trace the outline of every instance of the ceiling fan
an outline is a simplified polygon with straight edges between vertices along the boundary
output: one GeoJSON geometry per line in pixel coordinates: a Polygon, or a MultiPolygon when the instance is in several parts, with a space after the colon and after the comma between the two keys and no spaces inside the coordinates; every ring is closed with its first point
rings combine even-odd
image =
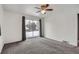
{"type": "Polygon", "coordinates": [[[35,13],[37,13],[41,12],[42,14],[46,14],[47,11],[53,11],[53,9],[48,9],[49,5],[50,4],[43,4],[39,7],[36,7],[34,8],[38,9],[40,10],[35,13]]]}

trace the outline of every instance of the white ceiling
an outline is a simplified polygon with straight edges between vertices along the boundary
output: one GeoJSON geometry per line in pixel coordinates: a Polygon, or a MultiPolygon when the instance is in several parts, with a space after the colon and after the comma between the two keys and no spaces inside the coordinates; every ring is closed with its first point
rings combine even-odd
{"type": "MultiPolygon", "coordinates": [[[[42,15],[41,13],[35,13],[39,10],[34,7],[40,7],[40,4],[6,4],[2,6],[4,7],[3,8],[6,10],[8,10],[21,13],[27,14],[35,16],[42,17],[46,16],[48,13],[48,11],[46,15],[42,15]]],[[[50,8],[52,5],[49,6],[49,7],[50,8]]],[[[49,12],[50,14],[50,11],[49,12]]],[[[51,10],[51,12],[52,12],[52,11],[51,10]]]]}

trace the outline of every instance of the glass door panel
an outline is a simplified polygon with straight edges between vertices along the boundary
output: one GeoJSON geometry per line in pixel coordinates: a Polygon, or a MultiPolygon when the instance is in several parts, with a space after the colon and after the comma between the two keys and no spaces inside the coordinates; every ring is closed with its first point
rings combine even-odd
{"type": "Polygon", "coordinates": [[[40,21],[32,20],[26,20],[25,22],[26,34],[26,38],[28,38],[40,36],[40,35],[39,32],[40,34],[39,27],[40,29],[39,22],[40,21]]]}
{"type": "Polygon", "coordinates": [[[32,32],[30,28],[31,28],[30,25],[31,20],[25,20],[25,24],[26,32],[26,38],[32,37],[32,32]]]}
{"type": "Polygon", "coordinates": [[[39,21],[35,21],[35,20],[32,22],[36,25],[33,26],[34,30],[33,31],[33,35],[34,37],[39,36],[40,36],[39,33],[39,27],[40,29],[39,25],[39,21]]]}

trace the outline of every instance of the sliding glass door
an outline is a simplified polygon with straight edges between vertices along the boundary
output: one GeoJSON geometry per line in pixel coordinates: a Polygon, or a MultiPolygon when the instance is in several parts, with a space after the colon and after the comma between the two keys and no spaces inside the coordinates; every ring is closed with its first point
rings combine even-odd
{"type": "Polygon", "coordinates": [[[25,20],[25,24],[26,32],[26,38],[29,38],[36,37],[40,36],[40,29],[39,20],[25,20]]]}

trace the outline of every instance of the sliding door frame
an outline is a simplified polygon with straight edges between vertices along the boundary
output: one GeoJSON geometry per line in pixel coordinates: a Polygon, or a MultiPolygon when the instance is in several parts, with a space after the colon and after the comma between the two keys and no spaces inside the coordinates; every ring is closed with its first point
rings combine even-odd
{"type": "Polygon", "coordinates": [[[42,32],[42,23],[41,19],[39,20],[40,26],[40,37],[43,37],[42,32]]]}
{"type": "MultiPolygon", "coordinates": [[[[22,16],[22,41],[25,41],[26,39],[26,34],[25,23],[25,19],[26,21],[25,16],[22,16]]],[[[39,23],[40,29],[39,28],[40,32],[39,30],[40,34],[40,37],[43,37],[42,32],[42,23],[41,19],[39,19],[39,23]]]]}
{"type": "Polygon", "coordinates": [[[25,41],[26,39],[26,34],[25,23],[25,16],[22,16],[22,41],[25,41]]]}

